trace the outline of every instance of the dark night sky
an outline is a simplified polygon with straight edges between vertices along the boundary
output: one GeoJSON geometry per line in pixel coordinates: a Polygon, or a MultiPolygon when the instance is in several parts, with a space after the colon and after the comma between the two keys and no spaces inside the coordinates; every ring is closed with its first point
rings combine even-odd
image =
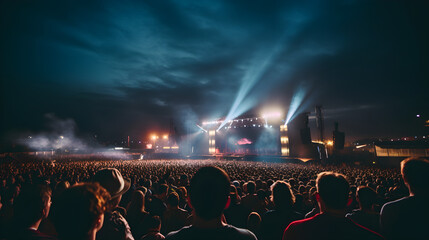
{"type": "Polygon", "coordinates": [[[108,137],[130,136],[144,138],[154,129],[168,131],[170,118],[180,127],[185,122],[193,122],[226,116],[235,103],[232,113],[238,115],[245,112],[257,114],[271,105],[280,107],[286,115],[294,95],[305,96],[298,111],[313,111],[316,104],[323,105],[326,119],[326,134],[330,137],[334,121],[338,121],[348,140],[369,137],[394,137],[423,135],[422,126],[415,115],[420,114],[422,119],[429,119],[429,1],[247,1],[183,1],[6,1],[0,4],[1,34],[0,42],[2,95],[2,136],[9,138],[23,134],[47,131],[47,115],[73,121],[80,133],[95,133],[108,137]]]}

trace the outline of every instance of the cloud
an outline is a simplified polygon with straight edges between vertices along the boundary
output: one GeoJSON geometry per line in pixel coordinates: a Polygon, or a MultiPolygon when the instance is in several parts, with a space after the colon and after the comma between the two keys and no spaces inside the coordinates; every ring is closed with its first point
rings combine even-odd
{"type": "MultiPolygon", "coordinates": [[[[375,106],[381,109],[392,104],[397,105],[403,115],[424,108],[429,99],[425,91],[429,71],[426,66],[429,59],[427,48],[429,35],[420,29],[427,29],[427,3],[420,2],[412,4],[397,2],[387,4],[380,1],[263,1],[203,1],[151,1],[133,2],[99,1],[42,1],[19,4],[9,0],[2,9],[2,23],[1,58],[3,64],[0,70],[6,82],[4,99],[12,99],[19,94],[23,98],[6,103],[7,126],[19,129],[29,127],[18,120],[22,115],[21,108],[40,118],[47,112],[53,112],[76,119],[83,128],[114,132],[119,135],[125,132],[144,131],[141,123],[165,125],[178,109],[188,109],[201,118],[218,118],[227,115],[242,90],[238,108],[250,111],[270,102],[281,103],[286,111],[295,93],[303,83],[311,90],[309,99],[302,112],[319,103],[329,109],[353,109],[361,111],[360,105],[375,106]],[[31,102],[31,108],[25,107],[31,102]]],[[[346,111],[335,111],[332,116],[339,116],[346,111]]],[[[385,113],[380,119],[389,117],[385,113]]]]}

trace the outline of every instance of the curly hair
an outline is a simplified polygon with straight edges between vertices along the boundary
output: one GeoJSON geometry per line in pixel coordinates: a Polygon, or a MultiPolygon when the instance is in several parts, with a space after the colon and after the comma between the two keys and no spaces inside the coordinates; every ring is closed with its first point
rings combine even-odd
{"type": "Polygon", "coordinates": [[[55,211],[53,217],[55,226],[61,239],[71,239],[80,238],[88,235],[98,219],[106,210],[107,205],[111,195],[98,183],[80,183],[64,191],[55,203],[55,211]]]}
{"type": "Polygon", "coordinates": [[[292,207],[295,202],[295,197],[289,184],[283,181],[277,181],[271,186],[272,196],[271,194],[271,199],[277,209],[288,209],[292,208],[292,207]]]}

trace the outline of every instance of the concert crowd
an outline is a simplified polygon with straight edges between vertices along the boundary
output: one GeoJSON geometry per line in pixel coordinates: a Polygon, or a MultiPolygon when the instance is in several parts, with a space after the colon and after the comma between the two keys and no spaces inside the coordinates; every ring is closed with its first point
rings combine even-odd
{"type": "Polygon", "coordinates": [[[146,160],[36,161],[7,161],[0,163],[0,239],[10,240],[15,239],[134,239],[138,240],[159,239],[258,239],[266,240],[316,239],[427,239],[429,235],[429,161],[422,159],[409,159],[403,161],[400,168],[385,168],[361,166],[334,166],[313,164],[274,163],[218,160],[146,160]]]}

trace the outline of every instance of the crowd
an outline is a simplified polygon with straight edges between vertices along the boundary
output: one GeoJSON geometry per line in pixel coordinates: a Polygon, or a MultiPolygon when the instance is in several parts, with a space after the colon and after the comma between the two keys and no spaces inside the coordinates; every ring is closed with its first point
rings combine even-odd
{"type": "Polygon", "coordinates": [[[325,166],[314,164],[292,164],[234,161],[206,160],[122,161],[118,160],[100,161],[79,161],[62,162],[42,161],[11,161],[0,163],[0,239],[198,239],[310,239],[314,238],[327,239],[425,239],[429,236],[427,214],[428,214],[429,162],[424,160],[410,160],[399,169],[386,169],[373,167],[343,166],[325,166]]]}

